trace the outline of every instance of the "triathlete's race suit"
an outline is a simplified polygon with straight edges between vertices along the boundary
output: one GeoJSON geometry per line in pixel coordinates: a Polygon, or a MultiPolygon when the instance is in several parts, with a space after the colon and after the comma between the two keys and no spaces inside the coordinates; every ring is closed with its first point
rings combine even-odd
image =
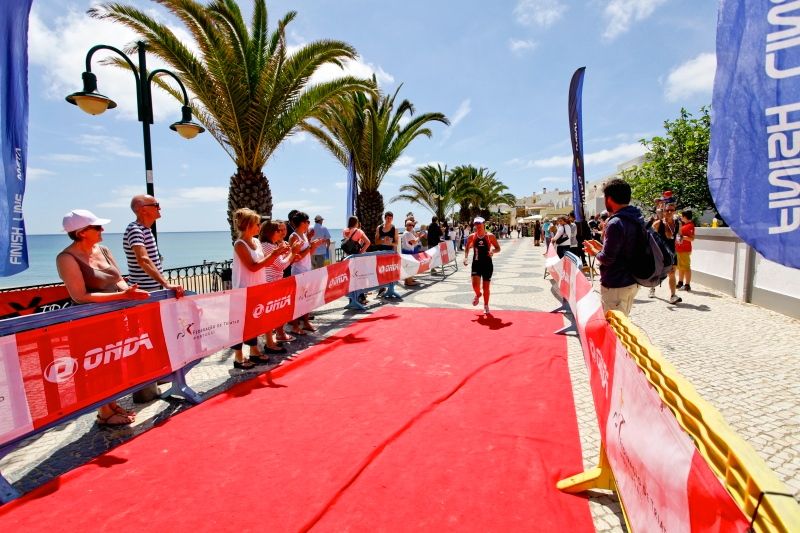
{"type": "Polygon", "coordinates": [[[493,264],[490,252],[492,245],[489,239],[489,232],[482,237],[475,236],[473,243],[474,250],[473,255],[473,259],[471,271],[471,276],[480,276],[486,282],[490,281],[493,273],[493,264]]]}

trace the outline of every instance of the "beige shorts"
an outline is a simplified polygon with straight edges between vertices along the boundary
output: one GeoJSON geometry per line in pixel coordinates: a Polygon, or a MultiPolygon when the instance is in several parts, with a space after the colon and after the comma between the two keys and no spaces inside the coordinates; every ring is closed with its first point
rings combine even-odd
{"type": "Polygon", "coordinates": [[[691,270],[691,252],[677,252],[677,268],[680,270],[691,270]]]}
{"type": "Polygon", "coordinates": [[[601,285],[601,298],[604,312],[611,310],[622,311],[626,316],[630,314],[634,299],[639,289],[639,285],[634,284],[626,287],[616,288],[608,288],[601,285]]]}

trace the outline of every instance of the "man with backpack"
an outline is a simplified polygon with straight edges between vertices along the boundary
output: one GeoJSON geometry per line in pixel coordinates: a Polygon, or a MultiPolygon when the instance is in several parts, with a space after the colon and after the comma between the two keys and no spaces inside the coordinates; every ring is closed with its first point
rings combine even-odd
{"type": "Polygon", "coordinates": [[[632,273],[631,266],[637,246],[641,245],[644,228],[644,221],[641,211],[636,207],[629,205],[631,198],[631,189],[629,184],[620,179],[613,179],[604,186],[605,205],[610,217],[605,226],[602,251],[595,257],[600,266],[601,296],[604,311],[617,310],[629,315],[639,287],[632,273]]]}

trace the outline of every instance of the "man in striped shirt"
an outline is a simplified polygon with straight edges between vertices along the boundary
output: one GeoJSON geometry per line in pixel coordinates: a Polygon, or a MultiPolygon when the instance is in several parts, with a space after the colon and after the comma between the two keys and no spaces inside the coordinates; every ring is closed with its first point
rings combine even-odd
{"type": "MultiPolygon", "coordinates": [[[[158,202],[153,196],[145,195],[137,195],[131,199],[131,208],[136,216],[136,220],[130,223],[123,234],[123,246],[128,266],[130,284],[138,284],[141,289],[148,291],[154,291],[162,288],[174,290],[177,298],[183,297],[184,291],[183,287],[168,282],[163,276],[160,256],[157,245],[150,228],[160,216],[160,206],[158,202]]],[[[144,403],[155,399],[159,393],[157,386],[153,383],[133,393],[133,400],[137,403],[144,403]]]]}

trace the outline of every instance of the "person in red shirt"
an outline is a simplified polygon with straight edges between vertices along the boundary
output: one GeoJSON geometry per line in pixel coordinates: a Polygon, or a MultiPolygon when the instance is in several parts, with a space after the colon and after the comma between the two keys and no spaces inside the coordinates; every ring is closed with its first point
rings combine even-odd
{"type": "Polygon", "coordinates": [[[692,242],[695,237],[695,226],[693,222],[693,214],[691,210],[684,210],[681,214],[681,224],[678,237],[676,240],[675,248],[677,257],[677,265],[678,277],[677,288],[682,290],[691,291],[691,262],[692,242]]]}

